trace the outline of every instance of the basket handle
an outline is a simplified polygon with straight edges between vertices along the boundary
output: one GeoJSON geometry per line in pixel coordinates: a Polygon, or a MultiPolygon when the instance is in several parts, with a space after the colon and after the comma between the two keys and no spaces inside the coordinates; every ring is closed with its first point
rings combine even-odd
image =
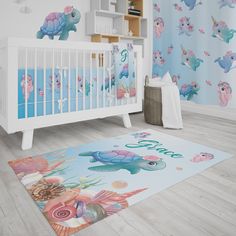
{"type": "Polygon", "coordinates": [[[145,86],[146,88],[149,84],[149,78],[147,74],[145,77],[145,86]]]}

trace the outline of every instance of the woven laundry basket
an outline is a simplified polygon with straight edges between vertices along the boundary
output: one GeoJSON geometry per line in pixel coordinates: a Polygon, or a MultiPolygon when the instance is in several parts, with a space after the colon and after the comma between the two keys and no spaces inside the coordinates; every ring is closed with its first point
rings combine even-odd
{"type": "Polygon", "coordinates": [[[150,124],[162,126],[163,125],[162,120],[162,99],[161,88],[159,87],[152,87],[148,86],[148,78],[145,79],[144,96],[144,113],[145,121],[150,124]]]}

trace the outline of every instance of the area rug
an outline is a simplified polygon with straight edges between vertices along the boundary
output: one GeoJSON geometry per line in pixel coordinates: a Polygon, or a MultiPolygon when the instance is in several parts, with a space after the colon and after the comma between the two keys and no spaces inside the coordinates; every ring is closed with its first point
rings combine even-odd
{"type": "Polygon", "coordinates": [[[146,199],[150,196],[163,190],[196,174],[232,156],[224,152],[151,130],[145,130],[139,132],[99,141],[33,157],[28,157],[23,159],[11,161],[9,163],[19,179],[55,231],[57,235],[62,236],[70,235],[79,231],[91,225],[136,203],[146,199]]]}

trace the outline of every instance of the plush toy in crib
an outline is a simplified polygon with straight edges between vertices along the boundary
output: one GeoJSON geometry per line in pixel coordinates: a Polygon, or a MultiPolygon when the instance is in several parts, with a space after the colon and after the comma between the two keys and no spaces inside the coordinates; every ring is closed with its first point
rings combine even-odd
{"type": "Polygon", "coordinates": [[[64,9],[64,13],[56,13],[58,12],[51,13],[47,16],[45,20],[43,25],[37,33],[37,39],[42,39],[46,34],[50,39],[54,39],[54,36],[60,36],[58,40],[67,40],[69,36],[69,32],[72,31],[76,32],[77,30],[76,26],[80,21],[81,15],[79,11],[72,6],[68,6],[64,9]]]}

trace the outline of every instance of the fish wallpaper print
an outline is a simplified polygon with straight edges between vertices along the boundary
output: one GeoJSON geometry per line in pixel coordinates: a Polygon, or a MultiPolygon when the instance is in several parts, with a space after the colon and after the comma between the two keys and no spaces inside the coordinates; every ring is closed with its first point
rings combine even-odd
{"type": "Polygon", "coordinates": [[[162,76],[168,71],[170,72],[173,82],[178,85],[182,99],[205,105],[216,105],[222,108],[236,108],[236,0],[153,0],[153,77],[162,76]]]}
{"type": "Polygon", "coordinates": [[[10,161],[9,164],[29,194],[58,236],[66,236],[71,235],[130,206],[144,200],[146,202],[148,197],[161,191],[233,156],[232,155],[206,146],[197,144],[175,137],[170,136],[153,130],[143,130],[128,134],[98,141],[32,157],[28,157],[10,161]]]}

